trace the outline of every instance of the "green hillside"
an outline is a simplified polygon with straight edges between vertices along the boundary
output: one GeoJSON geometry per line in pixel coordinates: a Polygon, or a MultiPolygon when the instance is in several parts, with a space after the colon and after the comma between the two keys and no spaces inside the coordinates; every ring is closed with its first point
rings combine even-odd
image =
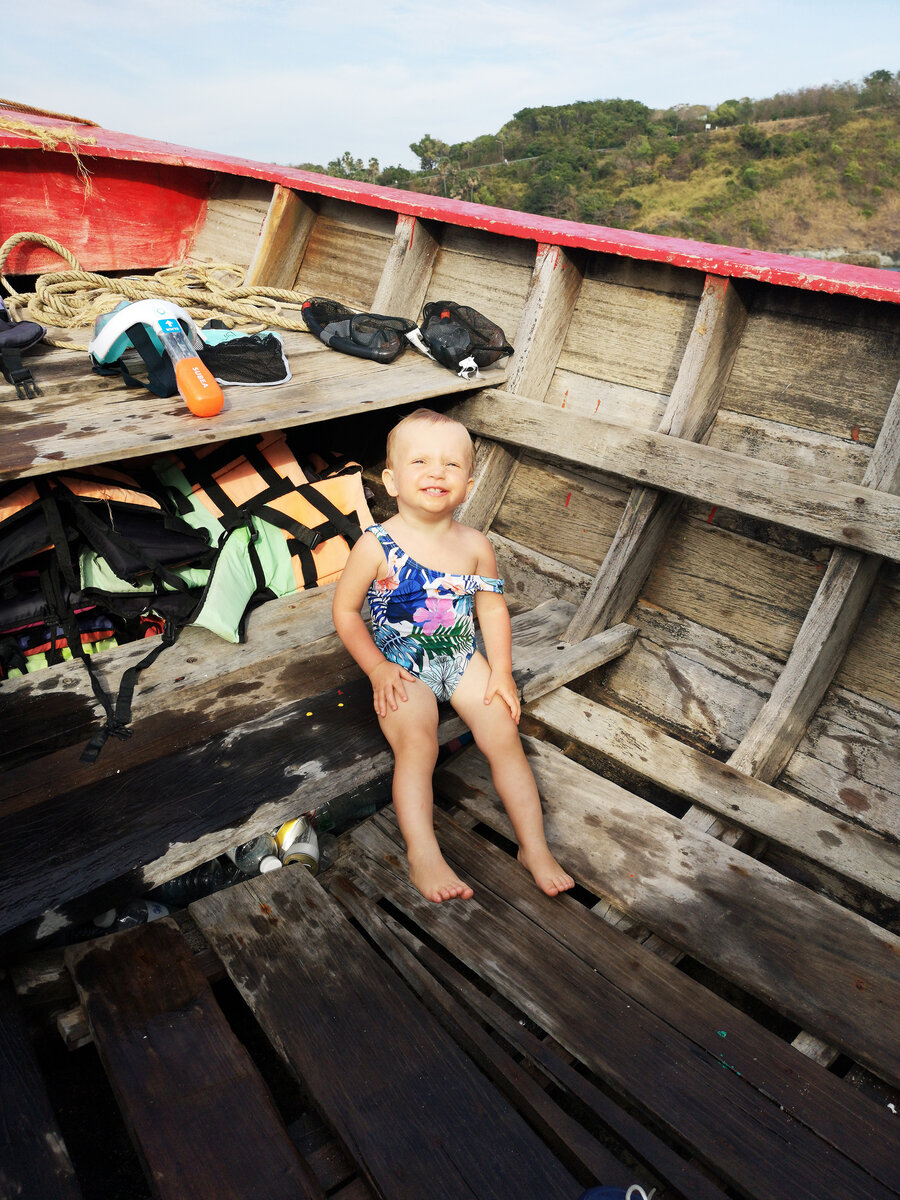
{"type": "Polygon", "coordinates": [[[809,88],[760,100],[727,100],[712,108],[701,105],[654,111],[636,100],[609,99],[524,109],[496,133],[452,146],[427,133],[410,147],[420,159],[420,172],[363,162],[346,153],[319,171],[558,217],[668,235],[794,253],[813,252],[877,265],[900,264],[900,74],[878,69],[860,82],[809,88]]]}

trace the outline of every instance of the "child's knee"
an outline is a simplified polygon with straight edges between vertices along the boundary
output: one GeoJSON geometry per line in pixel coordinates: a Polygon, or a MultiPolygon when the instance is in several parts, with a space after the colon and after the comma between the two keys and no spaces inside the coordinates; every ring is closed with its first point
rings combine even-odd
{"type": "Polygon", "coordinates": [[[517,726],[505,706],[497,718],[472,730],[475,743],[489,761],[496,757],[508,758],[515,755],[524,754],[517,726]]]}

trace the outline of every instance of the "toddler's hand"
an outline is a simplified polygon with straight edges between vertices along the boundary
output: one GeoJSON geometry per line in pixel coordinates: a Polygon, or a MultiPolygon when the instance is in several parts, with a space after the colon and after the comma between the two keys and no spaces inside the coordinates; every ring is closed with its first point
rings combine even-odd
{"type": "Polygon", "coordinates": [[[398,700],[405,702],[407,698],[403,680],[414,681],[416,677],[397,664],[385,660],[374,668],[368,676],[373,687],[374,709],[380,717],[384,717],[389,707],[394,712],[398,707],[398,700]]]}
{"type": "Polygon", "coordinates": [[[500,697],[507,706],[511,716],[515,723],[519,723],[521,708],[517,687],[511,673],[507,671],[492,671],[488,681],[483,703],[489,704],[495,695],[500,697]]]}

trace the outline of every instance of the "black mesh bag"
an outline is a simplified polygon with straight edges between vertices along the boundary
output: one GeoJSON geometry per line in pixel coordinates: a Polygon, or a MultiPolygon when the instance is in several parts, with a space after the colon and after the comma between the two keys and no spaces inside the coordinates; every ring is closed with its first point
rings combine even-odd
{"type": "Polygon", "coordinates": [[[390,363],[401,354],[407,345],[406,334],[415,329],[415,322],[405,318],[369,313],[355,313],[338,302],[322,298],[312,298],[302,304],[301,311],[305,324],[324,344],[339,352],[383,363],[390,363]]]}
{"type": "Polygon", "coordinates": [[[227,385],[260,386],[279,384],[288,381],[291,376],[281,339],[273,333],[260,332],[204,346],[198,355],[219,382],[227,385]]]}
{"type": "Polygon", "coordinates": [[[500,358],[514,353],[502,329],[475,309],[449,301],[437,301],[425,305],[422,324],[419,329],[422,339],[436,360],[460,375],[474,374],[475,369],[491,365],[500,358]]]}

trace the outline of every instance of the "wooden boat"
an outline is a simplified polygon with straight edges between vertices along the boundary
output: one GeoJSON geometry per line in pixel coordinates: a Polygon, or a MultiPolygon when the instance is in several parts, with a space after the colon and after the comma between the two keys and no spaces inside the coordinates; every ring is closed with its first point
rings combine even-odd
{"type": "MultiPolygon", "coordinates": [[[[78,756],[100,713],[81,663],[69,662],[0,686],[6,767],[0,783],[0,927],[3,951],[0,1177],[9,1196],[113,1195],[108,1179],[93,1194],[46,1062],[33,1056],[35,1014],[52,1016],[103,1063],[123,1117],[107,1116],[103,1137],[125,1124],[155,1196],[576,1197],[589,1183],[656,1188],[658,1198],[900,1197],[900,670],[900,387],[900,275],[581,225],[215,156],[8,108],[0,112],[0,242],[21,229],[54,237],[88,270],[116,277],[187,263],[236,262],[250,284],[332,297],[359,309],[419,318],[424,302],[451,297],[498,321],[516,348],[508,364],[467,382],[411,351],[387,367],[330,352],[305,331],[284,334],[294,378],[280,388],[235,388],[220,416],[198,422],[175,400],[136,394],[88,372],[84,353],[43,347],[28,357],[42,394],[26,403],[1,383],[0,474],[14,481],[287,427],[362,454],[378,517],[384,429],[421,402],[456,414],[477,437],[476,485],[462,515],[494,542],[512,610],[525,742],[542,792],[549,838],[578,880],[576,894],[550,901],[525,880],[479,752],[471,745],[445,758],[436,776],[441,844],[477,890],[473,901],[431,906],[407,884],[397,825],[387,807],[340,836],[335,864],[317,878],[288,868],[210,895],[179,916],[61,949],[59,932],[290,818],[384,783],[391,764],[358,673],[332,633],[329,586],[271,601],[252,613],[246,642],[235,647],[193,627],[140,678],[129,740],[111,740],[92,766],[78,756]],[[290,1096],[303,1096],[319,1124],[271,1100],[272,1043],[290,1096]],[[258,1044],[221,1011],[239,993],[268,1037],[258,1044]]],[[[2,269],[16,280],[60,267],[45,247],[20,243],[2,269]]],[[[113,678],[147,649],[126,644],[102,657],[113,678]]],[[[440,726],[447,744],[462,731],[449,711],[440,726]]]]}

